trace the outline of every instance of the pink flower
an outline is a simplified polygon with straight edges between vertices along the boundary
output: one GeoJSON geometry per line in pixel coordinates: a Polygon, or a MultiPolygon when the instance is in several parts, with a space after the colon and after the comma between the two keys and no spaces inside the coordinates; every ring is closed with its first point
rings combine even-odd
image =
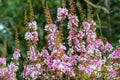
{"type": "Polygon", "coordinates": [[[115,50],[111,53],[113,54],[110,54],[108,58],[112,59],[116,59],[120,58],[120,50],[115,50]]]}
{"type": "Polygon", "coordinates": [[[93,21],[95,20],[91,20],[90,24],[92,25],[96,25],[97,24],[93,21]]]}
{"type": "Polygon", "coordinates": [[[96,31],[96,27],[93,27],[92,30],[94,33],[96,31]]]}
{"type": "Polygon", "coordinates": [[[50,63],[47,67],[48,69],[52,69],[52,65],[50,63]]]}
{"type": "Polygon", "coordinates": [[[7,73],[5,72],[8,72],[8,67],[6,65],[6,68],[5,66],[3,70],[2,68],[3,72],[7,73]]]}
{"type": "Polygon", "coordinates": [[[4,71],[3,73],[2,69],[0,69],[0,78],[3,78],[4,76],[4,71]]]}
{"type": "Polygon", "coordinates": [[[97,71],[101,70],[101,69],[103,62],[102,60],[91,60],[90,63],[89,67],[94,70],[99,70],[97,71]]]}
{"type": "Polygon", "coordinates": [[[11,72],[16,72],[18,70],[18,66],[15,65],[15,63],[11,62],[9,66],[8,64],[8,70],[11,72]]]}
{"type": "Polygon", "coordinates": [[[101,47],[99,46],[103,45],[103,43],[101,39],[97,39],[94,44],[96,48],[101,47]]]}
{"type": "Polygon", "coordinates": [[[50,33],[48,36],[48,48],[49,50],[53,50],[53,49],[55,45],[54,36],[55,34],[54,33],[50,33]]]}
{"type": "Polygon", "coordinates": [[[20,50],[19,49],[15,51],[14,51],[13,56],[14,60],[15,58],[17,61],[20,56],[20,50]]]}
{"type": "Polygon", "coordinates": [[[68,52],[66,53],[70,55],[74,54],[74,52],[73,48],[69,48],[68,52]]]}
{"type": "Polygon", "coordinates": [[[61,63],[60,60],[53,60],[53,62],[52,66],[53,70],[57,69],[60,63],[61,63]]]}
{"type": "Polygon", "coordinates": [[[86,54],[82,54],[78,56],[77,60],[80,61],[87,61],[88,60],[88,56],[86,54]]]}
{"type": "Polygon", "coordinates": [[[94,42],[96,38],[96,33],[95,32],[91,34],[90,37],[94,42]]]}
{"type": "MultiPolygon", "coordinates": [[[[93,32],[92,30],[87,30],[86,32],[86,36],[89,38],[91,38],[91,36],[93,32]]],[[[83,30],[84,32],[84,29],[83,30]]]]}
{"type": "Polygon", "coordinates": [[[86,41],[88,44],[92,44],[93,43],[91,39],[89,38],[87,38],[86,41]]]}
{"type": "Polygon", "coordinates": [[[29,55],[29,59],[32,61],[36,61],[37,60],[37,56],[35,52],[34,46],[30,46],[30,50],[26,53],[29,55]]]}
{"type": "Polygon", "coordinates": [[[93,55],[94,54],[95,46],[90,44],[87,46],[87,54],[93,55]]]}
{"type": "Polygon", "coordinates": [[[91,75],[91,74],[93,71],[93,69],[88,66],[89,67],[85,68],[85,72],[86,74],[91,75]]]}
{"type": "Polygon", "coordinates": [[[31,40],[35,42],[38,41],[38,32],[36,31],[31,33],[33,34],[31,35],[33,35],[31,39],[31,40]]]}
{"type": "Polygon", "coordinates": [[[68,29],[70,29],[74,26],[78,27],[78,23],[79,21],[77,16],[72,16],[70,13],[68,16],[69,21],[68,24],[68,29]]]}
{"type": "Polygon", "coordinates": [[[81,52],[86,52],[85,43],[86,42],[81,42],[77,39],[74,40],[75,49],[76,51],[81,52]]]}
{"type": "Polygon", "coordinates": [[[70,68],[71,64],[69,63],[63,62],[59,60],[53,60],[52,68],[53,70],[57,69],[66,74],[67,71],[71,77],[72,76],[74,75],[74,70],[73,72],[70,68]]]}
{"type": "Polygon", "coordinates": [[[15,80],[13,79],[17,76],[16,75],[15,73],[10,73],[8,72],[5,77],[4,79],[7,80],[15,80]]]}
{"type": "Polygon", "coordinates": [[[22,74],[23,77],[30,75],[31,71],[30,67],[28,65],[24,65],[24,70],[22,74]]]}
{"type": "Polygon", "coordinates": [[[31,22],[29,22],[28,25],[30,29],[38,30],[37,29],[37,22],[35,21],[31,22]]]}
{"type": "Polygon", "coordinates": [[[42,72],[41,65],[36,63],[35,65],[30,65],[32,64],[28,65],[24,65],[24,70],[22,74],[23,78],[29,78],[31,80],[35,80],[39,77],[37,76],[40,76],[42,72]]]}
{"type": "Polygon", "coordinates": [[[103,44],[100,48],[100,49],[102,52],[106,52],[105,47],[103,44]]]}
{"type": "Polygon", "coordinates": [[[54,24],[49,24],[49,29],[52,33],[52,31],[55,32],[56,30],[56,25],[54,24]]]}
{"type": "Polygon", "coordinates": [[[69,34],[68,39],[72,40],[73,35],[74,37],[75,31],[71,29],[69,32],[69,34]]]}
{"type": "Polygon", "coordinates": [[[6,58],[4,57],[0,57],[0,64],[6,64],[6,58]]]}
{"type": "Polygon", "coordinates": [[[65,53],[62,57],[63,62],[64,61],[67,61],[69,58],[65,53]]]}
{"type": "Polygon", "coordinates": [[[72,46],[72,40],[75,34],[75,31],[72,29],[69,30],[68,42],[69,46],[72,46]]]}
{"type": "Polygon", "coordinates": [[[106,68],[109,73],[109,77],[111,78],[115,78],[117,74],[114,68],[112,67],[114,66],[107,66],[106,68]]]}
{"type": "Polygon", "coordinates": [[[109,70],[109,74],[112,75],[116,74],[116,71],[114,70],[109,70]]]}
{"type": "Polygon", "coordinates": [[[26,32],[25,35],[25,39],[27,40],[38,41],[38,32],[36,31],[34,32],[30,33],[32,32],[26,32]]]}
{"type": "Polygon", "coordinates": [[[80,71],[84,71],[85,69],[86,68],[82,65],[80,64],[79,63],[78,68],[80,71]]]}
{"type": "Polygon", "coordinates": [[[76,37],[81,38],[82,38],[86,35],[81,31],[79,31],[79,32],[76,36],[76,37]]]}
{"type": "Polygon", "coordinates": [[[50,25],[46,25],[45,28],[46,31],[54,32],[58,29],[57,28],[55,24],[48,24],[50,25]]]}
{"type": "Polygon", "coordinates": [[[62,51],[66,50],[66,46],[62,45],[64,44],[59,44],[59,49],[62,51]]]}
{"type": "Polygon", "coordinates": [[[74,70],[70,68],[68,68],[68,72],[71,77],[74,77],[75,75],[74,70]]]}
{"type": "Polygon", "coordinates": [[[85,30],[89,30],[90,28],[90,23],[86,22],[85,20],[83,23],[82,21],[82,25],[85,30]]]}
{"type": "Polygon", "coordinates": [[[57,19],[58,17],[57,21],[61,21],[65,19],[68,14],[68,10],[65,8],[58,8],[57,13],[57,19]]]}
{"type": "Polygon", "coordinates": [[[49,55],[47,50],[45,49],[43,49],[40,54],[41,56],[46,57],[49,55]]]}
{"type": "Polygon", "coordinates": [[[105,49],[108,51],[112,51],[113,48],[111,44],[107,42],[105,46],[105,49]]]}
{"type": "Polygon", "coordinates": [[[57,12],[58,16],[63,16],[63,15],[67,16],[68,14],[68,10],[65,8],[58,8],[57,12]]]}
{"type": "Polygon", "coordinates": [[[32,36],[33,37],[31,33],[32,32],[26,32],[25,35],[25,39],[27,40],[31,40],[32,36]]]}

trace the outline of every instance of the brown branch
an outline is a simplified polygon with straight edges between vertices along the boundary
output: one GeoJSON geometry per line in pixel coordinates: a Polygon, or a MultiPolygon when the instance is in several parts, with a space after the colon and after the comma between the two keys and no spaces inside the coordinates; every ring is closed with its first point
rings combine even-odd
{"type": "Polygon", "coordinates": [[[89,1],[89,3],[87,0],[83,0],[93,7],[96,8],[102,9],[105,13],[109,14],[110,13],[108,9],[102,6],[96,5],[89,1]]]}
{"type": "Polygon", "coordinates": [[[109,12],[112,13],[113,13],[117,11],[120,11],[120,8],[114,8],[114,9],[109,12]]]}

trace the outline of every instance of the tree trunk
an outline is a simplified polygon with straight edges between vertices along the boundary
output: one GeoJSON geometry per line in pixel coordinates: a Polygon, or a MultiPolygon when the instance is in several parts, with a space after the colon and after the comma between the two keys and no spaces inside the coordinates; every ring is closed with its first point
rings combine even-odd
{"type": "Polygon", "coordinates": [[[112,42],[112,36],[111,25],[110,18],[110,14],[106,14],[107,20],[107,28],[108,36],[108,40],[111,44],[112,42]]]}

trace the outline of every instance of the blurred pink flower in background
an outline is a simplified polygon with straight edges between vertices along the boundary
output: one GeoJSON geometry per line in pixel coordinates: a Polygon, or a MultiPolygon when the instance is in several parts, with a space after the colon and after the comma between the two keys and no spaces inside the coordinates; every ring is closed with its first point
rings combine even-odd
{"type": "Polygon", "coordinates": [[[14,60],[15,58],[17,61],[20,56],[20,50],[19,49],[15,51],[14,51],[13,56],[14,60]]]}

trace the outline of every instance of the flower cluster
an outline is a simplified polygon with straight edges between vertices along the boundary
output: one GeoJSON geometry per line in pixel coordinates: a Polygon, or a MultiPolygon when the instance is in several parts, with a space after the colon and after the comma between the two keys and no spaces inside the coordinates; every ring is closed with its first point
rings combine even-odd
{"type": "Polygon", "coordinates": [[[1,66],[2,64],[6,64],[6,58],[4,57],[0,57],[0,62],[1,66]]]}
{"type": "Polygon", "coordinates": [[[54,50],[53,49],[55,45],[55,36],[54,38],[57,28],[55,24],[49,24],[45,26],[45,30],[50,32],[50,34],[48,36],[48,47],[50,50],[54,50]]]}
{"type": "Polygon", "coordinates": [[[37,23],[35,21],[29,23],[28,27],[29,26],[29,29],[31,30],[25,33],[25,38],[26,40],[31,40],[31,41],[34,41],[35,42],[38,41],[38,32],[36,31],[37,30],[37,23]],[[31,32],[30,32],[31,31],[31,32]]]}
{"type": "Polygon", "coordinates": [[[28,23],[29,29],[32,29],[37,30],[37,22],[35,21],[31,22],[28,23]]]}
{"type": "Polygon", "coordinates": [[[69,21],[68,24],[68,29],[70,29],[75,26],[78,27],[78,21],[79,23],[78,17],[74,15],[74,16],[70,14],[68,16],[69,21]]]}
{"type": "Polygon", "coordinates": [[[19,59],[20,55],[20,49],[19,49],[15,51],[14,50],[13,57],[16,61],[17,60],[19,59]]]}
{"type": "MultiPolygon", "coordinates": [[[[28,23],[28,30],[25,34],[25,40],[28,41],[29,45],[26,58],[24,65],[24,68],[21,75],[24,79],[31,80],[41,79],[42,80],[49,80],[47,79],[54,80],[62,80],[65,78],[68,80],[72,79],[79,80],[89,79],[93,80],[98,79],[114,80],[119,80],[120,78],[119,74],[120,72],[120,46],[117,46],[115,50],[112,49],[114,49],[112,45],[112,44],[100,37],[96,35],[96,29],[94,20],[88,21],[83,21],[81,27],[81,29],[78,29],[79,25],[79,20],[77,16],[72,14],[73,15],[70,14],[66,8],[58,8],[57,13],[57,19],[58,23],[63,23],[67,16],[68,18],[68,29],[69,29],[66,43],[63,44],[62,39],[61,32],[62,34],[61,28],[57,28],[57,25],[53,23],[47,24],[45,27],[45,31],[48,31],[48,35],[47,38],[48,42],[48,46],[47,49],[43,48],[40,52],[37,48],[38,34],[36,21],[31,21],[33,22],[28,23]]],[[[20,49],[18,49],[14,51],[13,56],[13,61],[11,61],[9,65],[6,65],[6,58],[1,56],[0,61],[0,79],[9,80],[13,80],[16,76],[16,72],[18,68],[19,63],[15,63],[19,60],[20,54],[20,49]]]]}
{"type": "Polygon", "coordinates": [[[30,46],[30,50],[26,52],[28,53],[26,54],[30,57],[27,57],[32,61],[36,61],[37,59],[37,57],[34,46],[30,46]]]}
{"type": "Polygon", "coordinates": [[[24,70],[22,74],[23,78],[28,79],[30,78],[32,80],[36,80],[39,76],[40,75],[42,74],[41,65],[39,64],[35,64],[37,65],[24,65],[24,70]]]}
{"type": "Polygon", "coordinates": [[[42,73],[41,66],[38,62],[36,64],[35,61],[37,61],[40,55],[39,54],[39,53],[36,48],[36,43],[38,40],[38,38],[37,25],[36,21],[32,21],[34,22],[29,22],[28,24],[28,28],[29,32],[28,30],[25,34],[25,39],[31,42],[31,44],[27,44],[31,46],[28,47],[27,55],[28,61],[29,62],[33,63],[28,65],[26,64],[24,64],[24,69],[22,73],[23,78],[28,79],[32,79],[33,80],[37,79],[40,74],[42,73]]]}
{"type": "MultiPolygon", "coordinates": [[[[113,59],[119,59],[119,51],[118,47],[114,52],[112,45],[107,41],[104,42],[102,39],[97,37],[96,30],[96,26],[95,28],[96,23],[93,20],[89,22],[87,21],[82,22],[82,30],[81,30],[77,32],[74,28],[74,27],[78,27],[78,23],[79,21],[77,17],[77,16],[69,14],[70,15],[67,15],[69,20],[68,25],[69,30],[68,41],[69,48],[67,50],[66,47],[61,43],[63,42],[57,43],[57,47],[56,44],[56,40],[58,37],[56,39],[56,36],[59,32],[59,30],[57,29],[55,24],[47,24],[49,25],[45,26],[45,30],[50,32],[48,35],[48,49],[52,52],[49,54],[47,50],[42,50],[41,55],[44,56],[44,61],[46,66],[47,64],[47,70],[51,72],[52,73],[56,73],[56,76],[55,74],[51,75],[55,77],[51,79],[57,79],[61,78],[62,75],[69,75],[69,77],[77,77],[77,74],[79,77],[79,75],[84,78],[84,75],[87,75],[88,79],[89,77],[93,77],[93,79],[100,78],[104,77],[104,72],[103,74],[104,70],[106,74],[110,74],[107,76],[105,76],[108,79],[112,78],[113,79],[119,79],[118,74],[117,76],[118,71],[116,71],[120,68],[112,66],[112,62],[108,63],[108,65],[106,65],[107,60],[112,60],[114,63],[113,59]],[[113,51],[112,54],[109,55],[109,56],[106,54],[110,52],[113,51]],[[109,66],[111,70],[107,70],[108,68],[109,66]],[[78,73],[76,73],[76,68],[78,71],[78,73]],[[76,54],[77,53],[79,54],[76,54]]],[[[57,13],[59,17],[59,22],[62,22],[66,17],[66,15],[65,14],[63,18],[63,13],[59,12],[62,11],[62,8],[59,8],[57,13]],[[62,14],[62,17],[59,16],[62,14]]],[[[119,65],[119,63],[116,64],[119,65]]],[[[50,77],[49,74],[48,77],[50,77]]]]}
{"type": "Polygon", "coordinates": [[[109,56],[110,59],[120,59],[120,46],[118,47],[117,48],[117,49],[112,52],[109,56]]]}
{"type": "Polygon", "coordinates": [[[0,79],[7,80],[14,80],[16,77],[16,71],[17,73],[19,63],[16,61],[19,59],[20,55],[20,50],[19,49],[15,51],[14,50],[13,57],[13,61],[10,62],[10,64],[6,65],[6,58],[4,57],[0,57],[0,79]]]}
{"type": "Polygon", "coordinates": [[[45,28],[46,31],[54,32],[58,29],[57,28],[55,24],[48,24],[50,25],[46,25],[45,28]]]}
{"type": "Polygon", "coordinates": [[[57,21],[63,21],[66,17],[68,14],[68,10],[65,8],[58,8],[57,11],[57,21]]]}

